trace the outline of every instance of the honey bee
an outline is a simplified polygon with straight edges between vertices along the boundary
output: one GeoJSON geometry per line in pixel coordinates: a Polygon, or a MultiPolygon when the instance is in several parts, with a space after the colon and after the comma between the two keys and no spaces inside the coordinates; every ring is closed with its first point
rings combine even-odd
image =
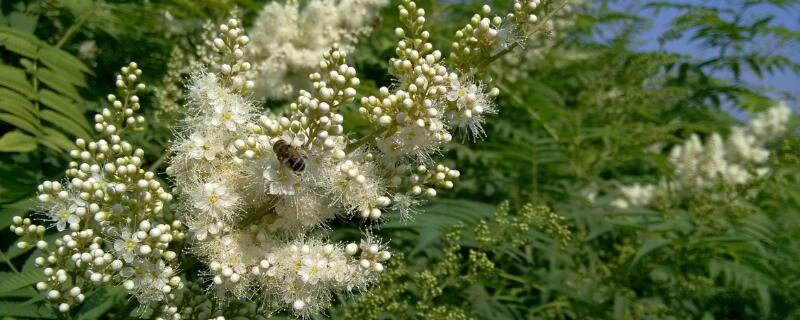
{"type": "Polygon", "coordinates": [[[281,139],[276,141],[273,145],[273,149],[279,161],[285,164],[295,172],[302,172],[305,168],[305,161],[304,163],[306,157],[302,150],[297,147],[293,146],[289,143],[281,139]]]}

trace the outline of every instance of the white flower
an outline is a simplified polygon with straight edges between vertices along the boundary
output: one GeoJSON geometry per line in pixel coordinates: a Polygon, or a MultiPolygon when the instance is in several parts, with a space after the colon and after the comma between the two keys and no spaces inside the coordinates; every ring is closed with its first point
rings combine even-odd
{"type": "Polygon", "coordinates": [[[310,258],[307,258],[302,261],[302,266],[298,272],[298,274],[304,282],[312,284],[317,284],[322,277],[326,267],[327,267],[327,263],[323,260],[318,260],[310,258]]]}
{"type": "Polygon", "coordinates": [[[785,102],[780,102],[766,111],[758,114],[754,118],[751,122],[750,127],[753,133],[763,141],[772,139],[782,134],[787,130],[787,126],[791,115],[791,110],[785,102]]]}
{"type": "Polygon", "coordinates": [[[80,218],[76,215],[70,212],[67,208],[62,205],[57,205],[50,210],[50,216],[52,220],[56,222],[56,227],[58,231],[62,231],[66,229],[67,224],[72,225],[78,224],[80,222],[80,218]]]}
{"type": "Polygon", "coordinates": [[[467,81],[462,84],[454,73],[450,75],[451,83],[448,91],[446,95],[447,100],[456,104],[456,108],[447,112],[448,120],[453,124],[462,128],[468,128],[475,138],[484,135],[482,127],[485,114],[492,114],[496,112],[488,94],[484,92],[483,86],[467,81]]]}
{"type": "Polygon", "coordinates": [[[316,69],[320,57],[336,43],[345,51],[351,51],[360,36],[370,32],[372,23],[379,16],[381,8],[390,2],[386,0],[313,0],[305,2],[291,0],[283,2],[271,2],[263,7],[252,29],[251,40],[247,53],[251,61],[256,61],[251,73],[256,80],[255,96],[276,99],[283,99],[288,97],[299,89],[308,89],[310,84],[307,80],[307,75],[316,69]]]}
{"type": "Polygon", "coordinates": [[[626,209],[630,206],[628,202],[624,199],[615,199],[609,204],[612,206],[616,208],[622,209],[626,209]]]}
{"type": "Polygon", "coordinates": [[[222,125],[230,131],[237,131],[248,119],[247,109],[240,103],[239,99],[234,98],[232,99],[221,99],[214,107],[213,114],[209,124],[216,126],[222,125]]]}
{"type": "Polygon", "coordinates": [[[193,132],[189,138],[189,152],[190,156],[194,159],[204,159],[209,161],[214,160],[217,154],[223,150],[223,149],[219,144],[215,143],[217,141],[208,141],[202,134],[198,132],[193,132]]]}
{"type": "Polygon", "coordinates": [[[193,198],[193,203],[196,208],[206,213],[216,217],[225,218],[229,217],[233,214],[239,199],[237,195],[229,191],[227,187],[220,183],[211,182],[203,184],[202,189],[195,193],[193,198]]]}
{"type": "Polygon", "coordinates": [[[627,199],[629,204],[635,206],[644,206],[650,204],[653,198],[655,189],[655,185],[641,185],[637,183],[630,186],[624,186],[619,189],[627,199]]]}
{"type": "Polygon", "coordinates": [[[263,172],[263,177],[266,181],[269,189],[267,193],[275,195],[294,195],[296,192],[297,185],[299,181],[298,175],[290,168],[288,166],[284,165],[276,159],[268,161],[263,172]]]}
{"type": "Polygon", "coordinates": [[[194,234],[196,239],[200,241],[203,241],[207,239],[209,235],[218,235],[223,228],[222,224],[221,222],[203,221],[205,222],[198,225],[192,224],[189,225],[194,234]]]}
{"type": "Polygon", "coordinates": [[[124,261],[129,263],[132,262],[135,257],[139,247],[140,240],[136,237],[135,233],[131,233],[126,227],[120,234],[119,238],[114,241],[113,245],[114,249],[119,257],[121,257],[124,261]]]}
{"type": "Polygon", "coordinates": [[[71,227],[80,223],[81,217],[85,215],[87,209],[86,206],[86,202],[79,198],[75,197],[72,197],[68,200],[71,202],[67,205],[62,203],[55,204],[49,211],[49,215],[52,221],[56,221],[56,227],[58,231],[63,231],[69,226],[71,227]]]}

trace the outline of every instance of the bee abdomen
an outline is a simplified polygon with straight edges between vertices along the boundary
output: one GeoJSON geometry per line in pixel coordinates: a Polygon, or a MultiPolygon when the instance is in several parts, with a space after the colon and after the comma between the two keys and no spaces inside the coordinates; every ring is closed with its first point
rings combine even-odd
{"type": "Polygon", "coordinates": [[[292,170],[298,172],[302,172],[305,168],[305,166],[304,159],[300,158],[289,157],[286,162],[292,170]]]}

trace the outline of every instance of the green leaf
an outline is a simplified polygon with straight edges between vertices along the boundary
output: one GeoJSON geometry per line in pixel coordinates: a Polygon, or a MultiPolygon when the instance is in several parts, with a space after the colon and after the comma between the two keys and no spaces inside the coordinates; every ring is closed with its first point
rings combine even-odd
{"type": "MultiPolygon", "coordinates": [[[[91,75],[94,75],[91,69],[87,66],[81,60],[65,51],[52,47],[45,47],[40,50],[39,56],[43,64],[55,70],[61,70],[70,71],[71,74],[79,74],[83,73],[91,75]]],[[[85,86],[85,84],[77,84],[81,86],[85,86]]]]}
{"type": "Polygon", "coordinates": [[[21,272],[22,273],[6,272],[0,273],[0,294],[4,294],[10,292],[29,286],[41,281],[44,281],[46,278],[42,270],[38,268],[34,268],[29,270],[21,272]]]}
{"type": "Polygon", "coordinates": [[[670,241],[659,236],[647,238],[642,245],[637,251],[630,265],[630,270],[643,258],[647,255],[664,246],[668,244],[670,241]]]}
{"type": "Polygon", "coordinates": [[[6,112],[24,120],[32,124],[38,123],[38,118],[36,114],[36,109],[31,106],[29,101],[26,105],[25,103],[20,103],[15,100],[2,100],[2,97],[0,97],[0,111],[6,112]]]}
{"type": "Polygon", "coordinates": [[[119,287],[103,287],[91,293],[84,303],[80,311],[76,314],[75,319],[83,320],[96,319],[101,317],[116,304],[118,300],[126,294],[125,290],[119,287]]]}
{"type": "Polygon", "coordinates": [[[25,39],[14,34],[4,33],[0,33],[0,43],[4,46],[10,51],[14,52],[22,56],[27,57],[35,60],[37,56],[38,46],[34,43],[27,39],[25,39]]]}
{"type": "Polygon", "coordinates": [[[16,102],[20,104],[24,104],[30,109],[35,109],[29,98],[17,92],[4,87],[0,87],[0,100],[5,101],[12,101],[16,102]]]}
{"type": "Polygon", "coordinates": [[[41,112],[41,118],[62,129],[68,133],[76,137],[88,138],[92,135],[80,125],[74,121],[62,115],[51,110],[48,109],[41,112]]]}
{"type": "Polygon", "coordinates": [[[37,78],[43,83],[57,92],[67,96],[71,99],[76,100],[80,99],[80,95],[73,83],[72,83],[61,74],[57,73],[52,70],[48,68],[41,68],[37,70],[37,78]]]}
{"type": "Polygon", "coordinates": [[[27,135],[23,133],[18,130],[14,130],[3,135],[0,139],[0,152],[29,152],[35,150],[37,147],[36,140],[34,137],[27,135]]]}
{"type": "Polygon", "coordinates": [[[60,95],[48,89],[41,89],[38,94],[37,97],[42,104],[68,117],[87,131],[91,131],[90,125],[84,116],[83,111],[77,107],[75,101],[60,95]]]}
{"type": "Polygon", "coordinates": [[[0,121],[8,123],[16,127],[26,131],[34,135],[38,135],[41,133],[37,129],[35,124],[28,121],[15,115],[8,113],[0,113],[0,121]]]}
{"type": "Polygon", "coordinates": [[[6,35],[16,37],[40,46],[46,44],[37,37],[31,32],[27,32],[14,27],[0,26],[0,35],[6,35]]]}
{"type": "Polygon", "coordinates": [[[48,147],[55,150],[69,151],[75,148],[74,142],[68,138],[61,132],[51,128],[45,127],[43,129],[43,135],[39,139],[39,143],[48,147]]]}
{"type": "Polygon", "coordinates": [[[56,318],[55,312],[43,303],[27,304],[11,301],[0,301],[0,315],[15,317],[26,317],[40,319],[52,319],[56,318]]]}
{"type": "Polygon", "coordinates": [[[12,217],[17,216],[25,217],[30,210],[39,201],[35,197],[31,197],[20,200],[14,203],[7,204],[0,207],[0,229],[5,229],[12,224],[12,217]]]}
{"type": "Polygon", "coordinates": [[[34,94],[33,85],[29,82],[24,70],[6,65],[0,64],[0,86],[9,88],[22,94],[28,97],[32,97],[34,94]]]}

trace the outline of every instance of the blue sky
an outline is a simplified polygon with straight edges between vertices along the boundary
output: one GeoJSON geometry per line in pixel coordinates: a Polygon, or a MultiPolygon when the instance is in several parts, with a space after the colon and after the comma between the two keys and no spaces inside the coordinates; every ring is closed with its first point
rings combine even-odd
{"type": "MultiPolygon", "coordinates": [[[[666,30],[671,20],[682,13],[678,10],[662,10],[657,13],[651,10],[638,11],[640,15],[652,17],[651,23],[652,29],[642,35],[637,43],[637,49],[650,51],[663,50],[700,56],[705,55],[703,48],[690,44],[686,39],[670,42],[668,46],[661,48],[658,41],[658,36],[666,30]]],[[[793,98],[787,101],[797,111],[800,104],[800,75],[789,73],[779,73],[767,75],[762,79],[758,79],[753,73],[745,73],[743,79],[747,83],[768,87],[791,94],[793,98]]],[[[776,19],[771,24],[780,25],[796,30],[800,29],[800,5],[784,10],[769,6],[762,6],[753,9],[747,18],[755,18],[770,14],[775,15],[776,19]]],[[[619,0],[610,5],[615,9],[634,10],[639,10],[645,2],[640,0],[619,0]]],[[[728,5],[740,1],[706,0],[701,3],[715,6],[728,5]]],[[[800,48],[791,48],[788,53],[796,61],[800,61],[800,48]]],[[[686,3],[696,4],[700,1],[682,1],[686,3]]],[[[775,93],[773,96],[778,97],[775,93]]]]}

